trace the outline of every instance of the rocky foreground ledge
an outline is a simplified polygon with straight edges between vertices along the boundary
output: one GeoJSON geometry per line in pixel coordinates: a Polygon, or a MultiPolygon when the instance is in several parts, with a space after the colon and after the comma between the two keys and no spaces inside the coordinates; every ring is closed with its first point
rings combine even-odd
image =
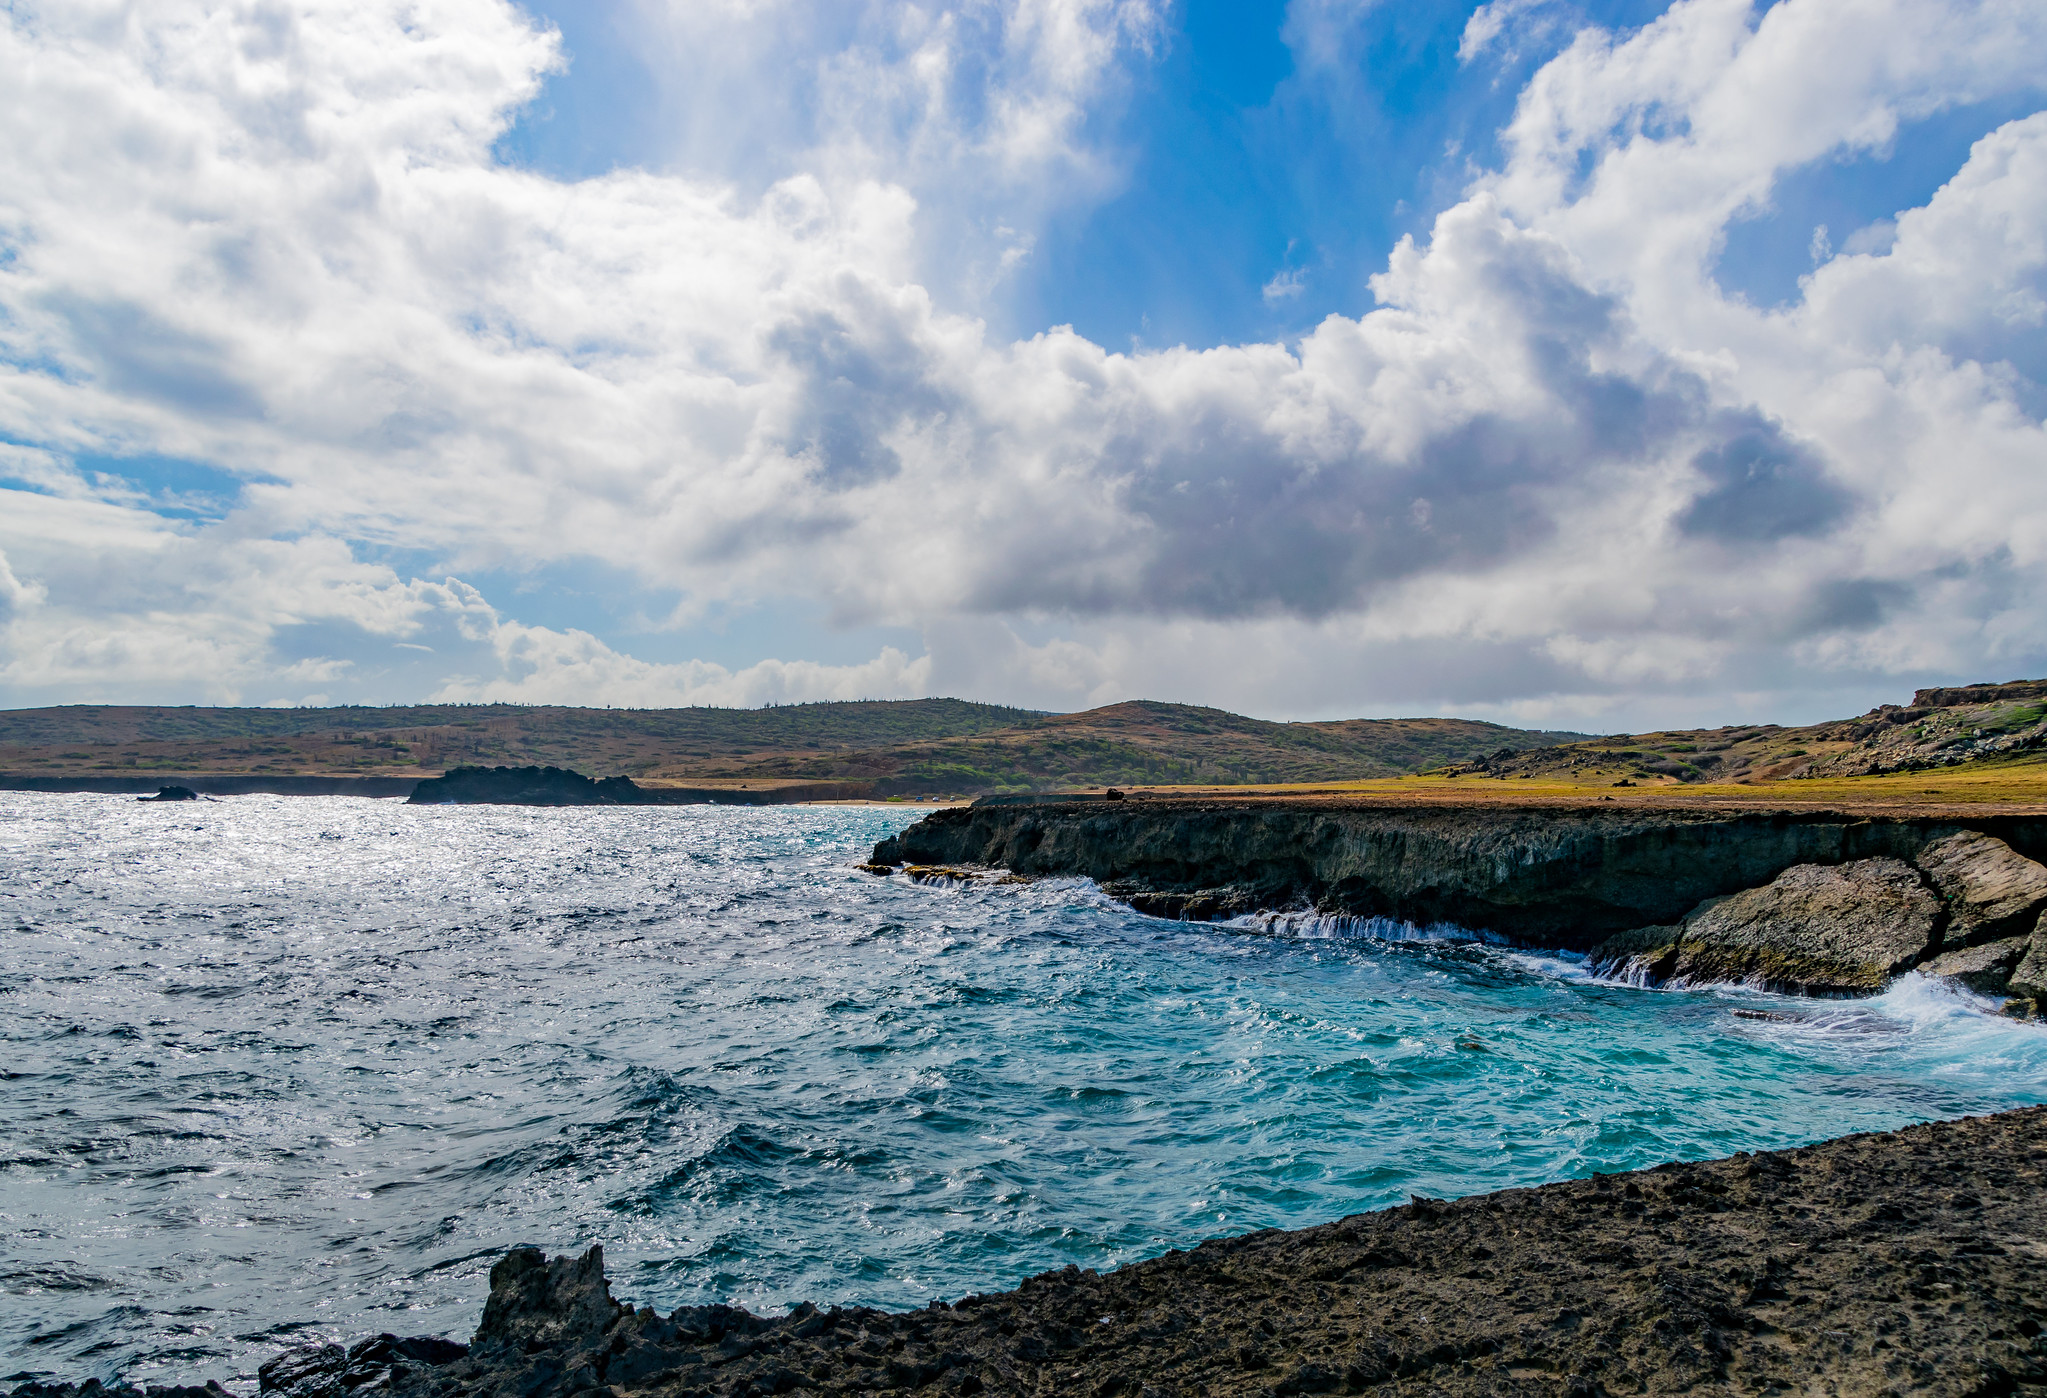
{"type": "Polygon", "coordinates": [[[2047,1013],[2047,816],[1981,812],[1904,816],[1831,809],[1755,810],[1703,807],[1346,804],[1340,801],[1145,800],[1087,804],[985,805],[936,812],[874,847],[869,870],[1002,868],[1024,877],[1083,874],[1145,914],[1202,921],[1286,909],[1454,926],[1526,945],[1587,951],[1594,968],[1644,984],[1738,982],[1790,993],[1831,996],[1872,994],[1909,969],[1953,980],[2024,1018],[2047,1013]]]}
{"type": "MultiPolygon", "coordinates": [[[[261,1392],[281,1398],[338,1398],[359,1390],[405,1398],[600,1398],[824,1394],[1174,1395],[1771,1393],[1993,1395],[2047,1391],[2047,1107],[1777,1151],[1396,1208],[1294,1232],[1265,1231],[1171,1253],[1103,1275],[1071,1267],[1029,1279],[1018,1290],[905,1313],[803,1306],[774,1319],[723,1306],[685,1307],[666,1316],[613,1301],[596,1247],[577,1259],[515,1249],[495,1265],[480,1327],[470,1344],[393,1337],[287,1352],[261,1368],[261,1392]]],[[[13,1398],[96,1398],[93,1386],[27,1384],[13,1398]]]]}

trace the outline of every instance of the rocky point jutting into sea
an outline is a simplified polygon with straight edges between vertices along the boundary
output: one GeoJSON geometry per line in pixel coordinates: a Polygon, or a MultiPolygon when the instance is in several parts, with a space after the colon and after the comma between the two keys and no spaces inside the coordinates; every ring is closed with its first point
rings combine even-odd
{"type": "Polygon", "coordinates": [[[1002,868],[1017,876],[1084,875],[1143,912],[1204,921],[1266,912],[1446,925],[1522,945],[1588,951],[1593,966],[1639,983],[1736,981],[1798,994],[1870,994],[1915,967],[2007,1001],[2008,1013],[2037,1015],[2047,999],[2047,817],[1975,811],[1919,815],[1824,809],[1761,810],[1698,806],[1365,803],[1330,799],[989,802],[935,812],[874,848],[873,871],[1002,868]]]}

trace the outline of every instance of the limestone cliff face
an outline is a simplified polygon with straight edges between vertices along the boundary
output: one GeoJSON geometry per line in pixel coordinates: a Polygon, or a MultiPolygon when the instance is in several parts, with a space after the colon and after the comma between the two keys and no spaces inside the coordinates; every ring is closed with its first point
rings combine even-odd
{"type": "Polygon", "coordinates": [[[1241,802],[1136,801],[957,808],[936,812],[875,849],[874,862],[1002,866],[1022,875],[1087,875],[1144,911],[1195,918],[1227,916],[1254,909],[1312,906],[1325,912],[1389,916],[1419,923],[1446,922],[1532,944],[1586,950],[1617,932],[1679,922],[1706,899],[1761,887],[1796,865],[1836,865],[1875,857],[1909,861],[1932,842],[1970,829],[1998,836],[2023,854],[2047,853],[2047,820],[2036,818],[1943,819],[1863,818],[1836,812],[1732,812],[1721,809],[1402,808],[1241,802]]]}

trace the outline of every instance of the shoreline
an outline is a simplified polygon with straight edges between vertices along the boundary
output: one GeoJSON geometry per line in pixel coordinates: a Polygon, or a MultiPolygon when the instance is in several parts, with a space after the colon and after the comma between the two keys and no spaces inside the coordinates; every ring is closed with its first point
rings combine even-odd
{"type": "Polygon", "coordinates": [[[2047,815],[2005,811],[1952,812],[1613,805],[1544,806],[1128,799],[1072,803],[990,804],[935,812],[876,845],[865,868],[875,875],[973,878],[976,870],[1005,869],[1008,877],[1084,876],[1138,912],[1171,920],[1220,922],[1269,912],[1453,926],[1514,945],[1589,953],[1595,967],[1644,984],[1744,983],[1791,993],[1828,996],[1876,994],[1906,970],[1920,969],[2006,1001],[2007,1014],[2047,1018],[2047,815]]]}
{"type": "MultiPolygon", "coordinates": [[[[422,782],[436,779],[439,774],[392,776],[333,774],[152,773],[144,776],[104,775],[51,776],[0,772],[0,793],[150,795],[166,787],[183,786],[203,797],[254,795],[356,797],[366,799],[408,801],[422,782]]],[[[718,785],[649,784],[640,789],[661,798],[644,803],[649,806],[716,806],[749,805],[843,806],[926,811],[970,804],[966,799],[895,798],[808,795],[819,788],[849,785],[844,783],[787,782],[776,786],[730,784],[718,785]]],[[[487,804],[544,806],[546,802],[442,802],[453,805],[487,804]]]]}
{"type": "MultiPolygon", "coordinates": [[[[284,1352],[261,1367],[260,1392],[286,1398],[335,1398],[363,1387],[400,1398],[565,1398],[573,1394],[700,1398],[769,1394],[1289,1395],[1319,1393],[1446,1394],[1806,1390],[1986,1395],[2047,1383],[2047,1231],[2038,1209],[2047,1168],[2047,1107],[2037,1106],[1768,1151],[1391,1208],[1306,1228],[1215,1239],[1101,1274],[1071,1266],[1030,1278],[1015,1289],[902,1312],[802,1305],[777,1318],[722,1305],[686,1306],[665,1316],[613,1300],[597,1246],[575,1259],[515,1248],[495,1265],[479,1328],[469,1343],[390,1336],[284,1352]]],[[[10,1398],[117,1398],[134,1390],[33,1380],[13,1387],[10,1398]]],[[[151,1398],[220,1398],[221,1388],[151,1388],[151,1398]]]]}

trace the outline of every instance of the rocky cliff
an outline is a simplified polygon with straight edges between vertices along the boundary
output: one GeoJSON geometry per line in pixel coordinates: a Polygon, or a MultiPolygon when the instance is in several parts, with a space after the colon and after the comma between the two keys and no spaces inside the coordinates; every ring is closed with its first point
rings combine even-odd
{"type": "MultiPolygon", "coordinates": [[[[1844,812],[1614,807],[1413,806],[1160,800],[956,808],[935,813],[874,848],[872,868],[902,865],[999,866],[1022,876],[1083,875],[1145,913],[1206,920],[1286,907],[1454,926],[1523,944],[1593,951],[1597,962],[1640,980],[1745,980],[1779,989],[1825,994],[1868,993],[1899,972],[1942,955],[2018,938],[2002,952],[2004,984],[2016,976],[2047,902],[2047,817],[1867,816],[1844,812]]],[[[1998,968],[1974,968],[1977,989],[2003,994],[1998,968]]]]}

